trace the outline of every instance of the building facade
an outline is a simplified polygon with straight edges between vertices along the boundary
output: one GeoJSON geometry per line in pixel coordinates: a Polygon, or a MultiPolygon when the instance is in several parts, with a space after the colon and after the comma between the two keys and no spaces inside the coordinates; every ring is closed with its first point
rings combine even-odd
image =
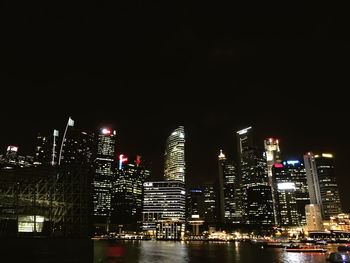
{"type": "Polygon", "coordinates": [[[185,186],[183,182],[179,181],[157,181],[153,182],[146,182],[143,184],[144,198],[142,214],[143,220],[143,230],[147,231],[149,234],[154,235],[156,234],[156,230],[157,224],[160,220],[172,220],[178,222],[185,223],[186,210],[186,195],[185,186]]]}
{"type": "Polygon", "coordinates": [[[311,203],[319,205],[321,208],[323,219],[328,220],[332,216],[340,214],[342,210],[341,205],[337,181],[336,179],[335,170],[334,159],[333,155],[328,153],[316,154],[310,152],[304,155],[305,167],[306,167],[307,181],[309,186],[310,198],[311,203]]]}
{"type": "Polygon", "coordinates": [[[220,210],[219,213],[220,218],[219,222],[222,224],[226,223],[227,224],[234,224],[240,222],[240,217],[237,213],[237,206],[236,193],[238,185],[237,171],[236,167],[232,161],[228,161],[221,150],[218,157],[219,169],[219,190],[218,188],[220,210]]]}
{"type": "Polygon", "coordinates": [[[121,230],[135,231],[140,230],[142,223],[142,212],[143,190],[143,185],[146,179],[148,179],[150,175],[150,171],[144,167],[140,161],[140,157],[137,157],[134,162],[126,163],[125,158],[121,158],[121,154],[118,162],[123,162],[116,171],[112,183],[112,196],[111,207],[112,211],[111,216],[111,223],[114,229],[121,230]]]}
{"type": "Polygon", "coordinates": [[[204,218],[204,213],[205,209],[204,204],[204,194],[203,189],[199,188],[192,188],[187,191],[187,196],[186,209],[187,211],[186,218],[192,218],[193,216],[197,216],[200,218],[204,218]]]}
{"type": "Polygon", "coordinates": [[[295,183],[288,172],[284,168],[283,164],[275,164],[273,168],[273,179],[274,183],[276,206],[277,210],[277,221],[278,225],[283,226],[299,226],[298,215],[296,200],[296,188],[295,183]]]}
{"type": "Polygon", "coordinates": [[[305,169],[302,161],[298,160],[287,160],[280,164],[275,164],[273,168],[273,178],[275,193],[275,198],[277,205],[277,220],[279,225],[286,226],[301,226],[306,224],[305,210],[305,206],[310,203],[305,169]]]}
{"type": "Polygon", "coordinates": [[[269,206],[272,202],[271,186],[269,184],[266,157],[258,148],[254,146],[253,141],[252,127],[247,128],[239,131],[237,131],[237,139],[239,163],[239,181],[240,195],[236,194],[240,203],[238,206],[238,211],[241,210],[242,218],[242,223],[247,224],[256,224],[256,219],[260,218],[264,220],[264,222],[270,222],[271,216],[272,213],[272,225],[274,222],[273,213],[273,206],[269,206]],[[261,188],[265,193],[259,197],[264,198],[269,198],[264,200],[255,201],[257,190],[261,188]],[[261,204],[261,208],[255,207],[261,204]],[[269,195],[267,188],[270,188],[269,195]],[[272,209],[271,212],[265,209],[272,209]],[[251,197],[247,196],[251,193],[251,197]],[[257,212],[259,214],[252,215],[257,212]],[[248,189],[252,188],[252,190],[248,189]]]}
{"type": "Polygon", "coordinates": [[[213,183],[205,183],[203,187],[204,203],[204,220],[206,225],[209,226],[214,226],[216,227],[219,222],[219,214],[218,210],[219,208],[218,201],[219,203],[218,192],[218,188],[217,184],[213,183]]]}
{"type": "Polygon", "coordinates": [[[260,226],[264,226],[268,227],[274,225],[274,221],[273,208],[272,198],[271,187],[267,185],[255,185],[257,186],[252,186],[248,188],[247,193],[247,207],[248,215],[246,223],[249,225],[260,226]]]}
{"type": "Polygon", "coordinates": [[[185,134],[183,125],[176,128],[167,139],[166,144],[164,156],[164,174],[165,180],[177,180],[185,182],[185,134]]]}
{"type": "Polygon", "coordinates": [[[274,138],[269,138],[264,140],[265,155],[266,157],[267,166],[268,182],[272,192],[273,210],[275,220],[275,224],[277,224],[278,223],[277,218],[277,203],[275,199],[276,195],[275,190],[273,183],[273,175],[272,171],[274,164],[279,163],[281,163],[281,155],[279,143],[279,140],[274,138]]]}
{"type": "Polygon", "coordinates": [[[321,231],[324,229],[323,226],[322,215],[320,206],[316,204],[308,204],[310,205],[306,205],[305,209],[307,226],[308,231],[321,231]]]}
{"type": "Polygon", "coordinates": [[[95,171],[93,179],[93,209],[95,229],[98,232],[102,232],[109,231],[110,220],[111,212],[111,199],[112,183],[114,175],[114,169],[116,137],[116,132],[108,128],[101,128],[98,135],[97,152],[94,164],[95,168],[95,171]]]}

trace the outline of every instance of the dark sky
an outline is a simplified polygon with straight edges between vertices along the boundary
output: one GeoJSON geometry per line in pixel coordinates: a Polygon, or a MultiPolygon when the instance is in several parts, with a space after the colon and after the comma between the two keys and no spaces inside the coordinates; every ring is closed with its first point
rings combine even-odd
{"type": "Polygon", "coordinates": [[[51,13],[30,12],[4,16],[2,72],[0,76],[1,90],[1,120],[0,145],[3,153],[7,144],[18,144],[24,153],[30,153],[35,135],[38,131],[64,128],[68,116],[72,116],[78,126],[89,129],[110,123],[118,132],[118,151],[133,154],[140,153],[151,163],[155,178],[161,176],[165,139],[177,125],[185,125],[187,142],[186,155],[188,168],[187,181],[196,184],[212,179],[217,173],[216,155],[221,147],[229,157],[235,157],[235,130],[253,125],[257,143],[262,148],[264,137],[273,136],[280,138],[284,158],[301,158],[304,152],[324,150],[335,153],[341,193],[345,209],[350,211],[350,183],[348,179],[349,143],[348,123],[349,119],[348,99],[350,46],[348,38],[348,16],[315,7],[310,11],[300,9],[278,12],[268,8],[242,9],[217,3],[205,7],[202,2],[166,1],[162,3],[139,2],[113,4],[101,1],[98,5],[87,1],[79,12],[51,13]]]}

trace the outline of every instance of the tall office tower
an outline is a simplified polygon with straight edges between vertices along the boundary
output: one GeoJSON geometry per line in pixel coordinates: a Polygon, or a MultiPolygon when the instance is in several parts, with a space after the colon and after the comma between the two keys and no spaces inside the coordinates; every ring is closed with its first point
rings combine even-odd
{"type": "Polygon", "coordinates": [[[166,144],[164,157],[165,161],[164,170],[164,174],[165,180],[177,180],[185,182],[185,135],[183,126],[180,126],[176,129],[175,129],[167,139],[166,144]]]}
{"type": "Polygon", "coordinates": [[[116,142],[115,138],[116,136],[116,131],[108,128],[101,128],[98,135],[97,153],[95,161],[95,172],[93,180],[93,208],[95,228],[97,232],[98,231],[104,232],[105,231],[109,232],[109,227],[111,211],[111,197],[112,181],[114,173],[115,148],[116,142]]]}
{"type": "Polygon", "coordinates": [[[237,181],[237,171],[235,165],[231,162],[227,160],[225,155],[223,153],[221,149],[218,157],[219,165],[219,190],[218,188],[219,196],[219,200],[220,210],[219,214],[220,218],[219,222],[222,224],[225,223],[231,224],[235,223],[239,223],[239,215],[237,215],[236,196],[236,190],[238,182],[237,181]]]}
{"type": "Polygon", "coordinates": [[[204,216],[205,224],[209,226],[216,226],[218,223],[219,214],[218,211],[219,206],[218,203],[219,200],[218,195],[218,187],[216,184],[212,183],[205,183],[203,187],[204,201],[204,216]]]}
{"type": "Polygon", "coordinates": [[[291,178],[291,182],[293,182],[295,186],[295,199],[297,208],[299,225],[306,225],[305,206],[310,204],[310,200],[305,168],[304,164],[302,160],[287,160],[283,162],[283,169],[286,176],[287,177],[291,178]]]}
{"type": "MultiPolygon", "coordinates": [[[[250,187],[263,186],[268,186],[271,188],[268,183],[268,179],[266,159],[261,151],[256,148],[253,143],[252,126],[244,129],[237,132],[238,147],[239,167],[239,183],[241,192],[240,193],[240,205],[238,206],[241,211],[242,215],[242,222],[245,223],[254,222],[248,219],[253,212],[249,212],[249,209],[254,207],[248,205],[248,193],[254,195],[249,199],[254,200],[255,196],[255,191],[248,191],[250,187]]],[[[255,218],[270,218],[272,212],[273,215],[273,205],[272,207],[272,211],[267,211],[264,207],[258,208],[254,208],[254,210],[261,214],[255,218]],[[266,213],[266,215],[262,215],[261,213],[266,213]]],[[[263,204],[270,204],[270,200],[267,199],[258,203],[265,207],[271,207],[263,204]]],[[[264,198],[272,198],[271,194],[266,194],[260,197],[264,198]]]]}
{"type": "Polygon", "coordinates": [[[273,174],[275,193],[275,199],[277,203],[277,221],[279,225],[284,226],[299,226],[299,220],[297,208],[296,197],[296,184],[293,179],[290,173],[284,168],[283,164],[274,164],[273,170],[273,174]]]}
{"type": "Polygon", "coordinates": [[[186,214],[186,222],[187,230],[191,231],[192,234],[197,236],[200,235],[200,229],[202,229],[204,222],[204,209],[205,211],[204,202],[204,194],[202,189],[200,188],[192,188],[187,191],[186,214]]]}
{"type": "Polygon", "coordinates": [[[255,185],[257,186],[252,186],[247,189],[247,208],[248,214],[246,223],[250,225],[259,226],[272,226],[274,223],[273,207],[272,198],[271,187],[267,185],[255,185]]]}
{"type": "Polygon", "coordinates": [[[275,224],[277,224],[277,204],[275,198],[275,190],[273,186],[272,171],[273,166],[275,163],[279,163],[281,162],[280,157],[280,153],[279,140],[274,138],[269,138],[264,140],[265,152],[266,159],[267,163],[267,169],[269,186],[271,187],[272,195],[274,217],[275,219],[275,224]]]}
{"type": "MultiPolygon", "coordinates": [[[[178,181],[171,181],[167,181],[145,182],[143,186],[144,192],[143,214],[143,229],[152,235],[156,235],[156,230],[158,222],[169,221],[177,222],[174,226],[177,230],[179,226],[177,223],[180,224],[181,231],[184,231],[184,226],[186,210],[185,211],[186,194],[184,182],[178,181]]],[[[172,233],[170,239],[178,239],[177,232],[172,233]]]]}
{"type": "Polygon", "coordinates": [[[269,181],[269,185],[272,186],[273,182],[272,181],[272,169],[274,164],[277,163],[281,163],[280,154],[279,139],[269,138],[264,140],[265,152],[266,152],[267,168],[269,181]]]}
{"type": "Polygon", "coordinates": [[[333,155],[328,153],[324,153],[315,155],[310,152],[304,155],[304,159],[308,184],[309,188],[310,200],[311,204],[320,205],[323,219],[329,220],[330,216],[334,216],[342,212],[339,194],[338,187],[336,180],[333,155]]]}
{"type": "Polygon", "coordinates": [[[221,225],[225,223],[225,205],[224,186],[226,162],[226,157],[223,153],[221,149],[218,157],[219,175],[218,186],[219,184],[218,191],[218,208],[217,206],[218,212],[218,221],[221,225]]]}
{"type": "Polygon", "coordinates": [[[200,188],[193,188],[188,190],[187,195],[187,199],[186,212],[187,210],[186,218],[198,217],[199,218],[204,218],[204,209],[205,211],[204,202],[204,193],[202,189],[200,188]]]}
{"type": "Polygon", "coordinates": [[[112,208],[111,217],[111,223],[113,227],[125,230],[136,231],[141,227],[142,219],[143,186],[145,179],[148,179],[150,175],[150,171],[145,168],[141,162],[141,157],[137,156],[134,162],[127,162],[127,158],[121,154],[119,157],[119,164],[112,183],[112,199],[111,204],[112,208]]]}
{"type": "Polygon", "coordinates": [[[37,141],[35,151],[35,156],[34,158],[35,164],[49,164],[53,166],[57,165],[58,163],[58,159],[59,147],[58,149],[59,131],[54,129],[52,135],[44,136],[43,134],[39,133],[37,136],[37,141]]]}

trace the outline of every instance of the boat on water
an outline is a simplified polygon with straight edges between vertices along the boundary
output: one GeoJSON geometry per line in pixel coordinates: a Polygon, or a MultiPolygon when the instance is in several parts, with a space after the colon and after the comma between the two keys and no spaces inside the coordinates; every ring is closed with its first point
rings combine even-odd
{"type": "Polygon", "coordinates": [[[337,247],[338,251],[350,251],[350,244],[345,244],[347,245],[342,245],[338,246],[338,249],[337,247]]]}
{"type": "Polygon", "coordinates": [[[345,252],[332,252],[327,259],[329,262],[336,263],[349,263],[350,261],[350,255],[345,252]]]}
{"type": "Polygon", "coordinates": [[[289,252],[305,252],[322,253],[326,253],[327,251],[327,249],[319,246],[315,246],[295,245],[294,244],[285,248],[286,251],[289,252]]]}
{"type": "Polygon", "coordinates": [[[264,247],[273,248],[285,248],[289,246],[290,244],[291,243],[279,242],[266,242],[264,245],[264,247]]]}

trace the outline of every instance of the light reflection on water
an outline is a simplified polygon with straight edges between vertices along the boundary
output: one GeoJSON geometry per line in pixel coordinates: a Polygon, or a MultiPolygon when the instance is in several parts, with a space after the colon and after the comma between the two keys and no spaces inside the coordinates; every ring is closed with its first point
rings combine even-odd
{"type": "Polygon", "coordinates": [[[268,248],[262,249],[261,247],[248,243],[230,242],[232,243],[218,242],[203,242],[199,241],[187,242],[155,241],[121,241],[115,242],[95,241],[94,250],[94,263],[130,262],[151,263],[171,262],[178,263],[196,263],[211,262],[216,263],[237,262],[282,263],[326,263],[326,254],[316,253],[298,253],[286,252],[282,249],[272,248],[268,248]]]}
{"type": "Polygon", "coordinates": [[[151,241],[149,242],[141,242],[140,247],[140,262],[148,263],[161,262],[166,262],[183,263],[190,262],[188,256],[188,245],[183,242],[167,242],[157,241],[153,242],[151,241]]]}

